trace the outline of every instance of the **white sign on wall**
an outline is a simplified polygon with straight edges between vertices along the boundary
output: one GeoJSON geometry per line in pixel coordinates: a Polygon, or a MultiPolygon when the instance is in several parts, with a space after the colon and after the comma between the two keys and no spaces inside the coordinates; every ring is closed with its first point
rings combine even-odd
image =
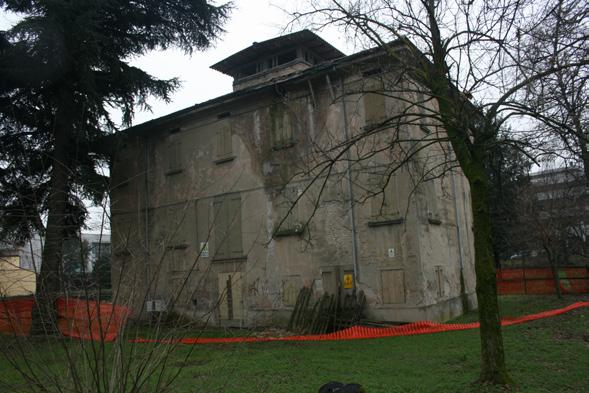
{"type": "Polygon", "coordinates": [[[209,257],[209,246],[208,242],[201,242],[200,245],[200,251],[201,249],[200,256],[203,257],[209,257]]]}

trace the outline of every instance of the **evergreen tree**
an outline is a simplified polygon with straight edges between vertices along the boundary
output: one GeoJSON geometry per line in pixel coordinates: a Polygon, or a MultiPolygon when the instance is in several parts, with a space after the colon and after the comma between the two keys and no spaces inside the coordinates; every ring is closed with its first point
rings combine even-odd
{"type": "Polygon", "coordinates": [[[23,16],[21,20],[9,30],[0,32],[0,138],[6,148],[0,154],[1,200],[7,208],[0,216],[2,229],[16,234],[17,239],[25,239],[35,230],[43,229],[40,214],[47,214],[42,267],[37,282],[37,312],[34,316],[33,330],[46,331],[55,329],[53,301],[61,289],[60,270],[63,239],[82,225],[86,213],[79,197],[85,197],[97,201],[103,198],[106,181],[96,170],[98,164],[107,159],[108,153],[102,147],[101,138],[118,129],[108,110],[115,108],[122,110],[122,126],[130,126],[135,108],[148,109],[146,98],[154,96],[167,101],[179,84],[177,79],[161,80],[128,63],[129,59],[155,49],[180,48],[187,53],[208,48],[223,31],[222,27],[228,16],[231,4],[215,5],[205,0],[140,0],[132,2],[120,0],[0,0],[1,9],[23,16]]]}

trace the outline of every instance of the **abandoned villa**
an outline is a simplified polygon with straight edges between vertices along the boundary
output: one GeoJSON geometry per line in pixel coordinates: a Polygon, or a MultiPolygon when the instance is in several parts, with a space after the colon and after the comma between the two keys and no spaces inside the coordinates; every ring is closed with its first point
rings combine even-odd
{"type": "Polygon", "coordinates": [[[436,104],[401,60],[410,58],[406,41],[394,41],[386,50],[372,49],[347,56],[312,32],[305,30],[254,44],[213,65],[213,69],[235,78],[231,93],[130,128],[114,138],[115,152],[111,166],[112,200],[113,289],[118,302],[128,302],[139,316],[146,311],[167,308],[195,319],[211,320],[223,325],[251,326],[278,325],[287,322],[301,287],[311,287],[314,294],[363,291],[366,297],[366,318],[379,321],[445,320],[462,313],[465,307],[476,307],[471,204],[467,180],[451,161],[452,153],[434,116],[436,104]]]}

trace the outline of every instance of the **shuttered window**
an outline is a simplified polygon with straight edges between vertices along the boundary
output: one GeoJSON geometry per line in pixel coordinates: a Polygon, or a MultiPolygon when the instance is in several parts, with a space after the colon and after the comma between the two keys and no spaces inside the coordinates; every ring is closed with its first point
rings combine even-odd
{"type": "Polygon", "coordinates": [[[435,224],[441,224],[440,218],[441,220],[440,208],[442,201],[443,193],[440,180],[436,178],[429,180],[425,183],[427,210],[427,217],[430,223],[435,224]]]}
{"type": "Polygon", "coordinates": [[[374,173],[371,174],[369,179],[371,191],[377,194],[371,198],[371,216],[376,219],[379,218],[388,218],[400,216],[401,214],[399,207],[399,198],[397,197],[398,183],[398,175],[394,173],[388,178],[388,174],[374,173]]]}
{"type": "Polygon", "coordinates": [[[196,214],[197,244],[199,248],[198,249],[201,257],[209,257],[210,250],[208,246],[210,242],[211,235],[209,215],[210,209],[210,200],[197,200],[195,208],[196,214]]]}
{"type": "Polygon", "coordinates": [[[386,119],[386,96],[384,92],[384,86],[383,82],[380,78],[376,77],[373,79],[366,79],[364,86],[363,102],[365,121],[365,126],[370,126],[381,122],[386,119]]]}
{"type": "Polygon", "coordinates": [[[231,125],[229,119],[225,119],[217,122],[216,139],[216,153],[217,161],[221,161],[223,162],[229,160],[233,158],[232,133],[231,125]]]}
{"type": "Polygon", "coordinates": [[[238,258],[243,256],[241,222],[241,199],[240,194],[230,194],[217,197],[214,201],[214,239],[215,259],[223,259],[238,258]]]}
{"type": "Polygon", "coordinates": [[[165,154],[164,160],[167,162],[166,175],[173,175],[182,172],[182,153],[181,146],[179,141],[173,141],[168,144],[165,154]]]}
{"type": "Polygon", "coordinates": [[[373,125],[377,123],[382,122],[386,117],[385,96],[383,93],[375,92],[368,92],[370,93],[365,93],[363,99],[364,103],[365,121],[366,125],[373,125]]]}
{"type": "Polygon", "coordinates": [[[303,227],[299,215],[301,201],[296,199],[300,198],[298,189],[294,187],[283,189],[276,199],[276,235],[280,236],[289,235],[294,235],[302,233],[303,227]]]}
{"type": "Polygon", "coordinates": [[[273,149],[281,149],[290,147],[294,145],[293,130],[293,120],[291,115],[283,103],[279,103],[272,105],[271,112],[271,120],[272,142],[273,149]]]}

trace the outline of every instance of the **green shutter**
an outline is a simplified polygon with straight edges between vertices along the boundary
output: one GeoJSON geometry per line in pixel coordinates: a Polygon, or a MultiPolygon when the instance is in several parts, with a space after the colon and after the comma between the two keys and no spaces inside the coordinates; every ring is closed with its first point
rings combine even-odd
{"type": "Polygon", "coordinates": [[[373,124],[378,122],[384,120],[386,115],[385,100],[385,95],[381,93],[364,93],[364,99],[365,121],[367,125],[373,124]]]}
{"type": "Polygon", "coordinates": [[[229,196],[228,213],[228,226],[227,230],[228,236],[227,243],[228,252],[231,257],[241,257],[243,254],[242,244],[241,215],[241,199],[239,194],[229,196]]]}
{"type": "Polygon", "coordinates": [[[216,132],[216,143],[217,159],[221,159],[230,157],[233,153],[232,144],[232,132],[230,120],[226,119],[217,123],[216,132]]]}
{"type": "Polygon", "coordinates": [[[221,259],[224,258],[228,258],[227,247],[227,235],[226,231],[227,227],[227,210],[225,206],[224,197],[220,197],[215,199],[214,204],[214,242],[215,258],[221,259]]]}
{"type": "Polygon", "coordinates": [[[170,142],[167,148],[165,160],[166,159],[168,164],[167,169],[168,172],[180,170],[182,168],[181,161],[182,157],[181,152],[180,142],[170,142]]]}
{"type": "Polygon", "coordinates": [[[201,242],[208,242],[210,237],[209,232],[209,200],[197,200],[195,208],[196,212],[197,244],[200,247],[201,242]]]}

